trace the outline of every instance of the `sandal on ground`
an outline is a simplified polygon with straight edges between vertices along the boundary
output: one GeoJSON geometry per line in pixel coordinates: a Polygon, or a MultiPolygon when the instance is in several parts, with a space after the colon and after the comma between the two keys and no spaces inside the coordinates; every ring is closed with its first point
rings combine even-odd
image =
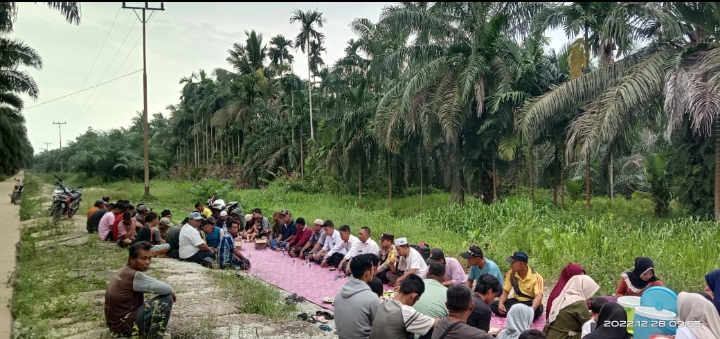
{"type": "Polygon", "coordinates": [[[324,324],[322,324],[318,326],[319,329],[325,331],[330,331],[333,329],[329,326],[324,324]]]}
{"type": "Polygon", "coordinates": [[[310,318],[314,321],[311,323],[319,322],[324,324],[328,322],[328,320],[323,316],[314,316],[310,318]]]}
{"type": "Polygon", "coordinates": [[[307,321],[309,317],[308,316],[306,313],[305,313],[298,314],[298,318],[304,321],[307,321]]]}
{"type": "Polygon", "coordinates": [[[325,303],[331,304],[334,303],[334,299],[329,297],[325,297],[321,300],[325,303]]]}
{"type": "Polygon", "coordinates": [[[328,320],[333,320],[334,318],[334,316],[328,312],[326,311],[316,311],[316,317],[319,316],[321,316],[328,320]]]}

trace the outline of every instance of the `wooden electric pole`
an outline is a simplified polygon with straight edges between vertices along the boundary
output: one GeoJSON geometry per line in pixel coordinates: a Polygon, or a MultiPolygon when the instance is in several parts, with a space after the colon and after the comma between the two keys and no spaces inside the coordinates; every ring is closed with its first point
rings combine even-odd
{"type": "Polygon", "coordinates": [[[146,13],[148,10],[153,11],[157,10],[164,11],[164,2],[160,2],[160,8],[154,8],[150,7],[148,2],[145,2],[143,7],[135,7],[127,6],[126,2],[122,2],[122,8],[126,9],[141,10],[141,17],[139,17],[142,24],[143,44],[143,112],[144,134],[144,196],[146,199],[150,197],[149,174],[149,137],[147,93],[147,77],[146,54],[146,26],[147,22],[146,13]]]}
{"type": "Polygon", "coordinates": [[[53,143],[50,142],[44,142],[44,143],[46,146],[46,152],[50,151],[49,150],[49,145],[53,143]]]}
{"type": "Polygon", "coordinates": [[[65,121],[61,122],[55,122],[54,120],[53,124],[58,125],[59,135],[59,145],[60,153],[59,157],[60,167],[60,171],[62,174],[63,170],[62,155],[61,153],[62,149],[62,144],[61,129],[62,125],[65,125],[66,123],[65,121]]]}

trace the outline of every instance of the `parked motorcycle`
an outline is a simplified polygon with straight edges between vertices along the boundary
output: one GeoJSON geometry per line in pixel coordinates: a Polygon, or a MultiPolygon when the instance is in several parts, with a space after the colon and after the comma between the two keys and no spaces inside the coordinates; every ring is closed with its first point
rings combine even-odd
{"type": "Polygon", "coordinates": [[[232,201],[226,204],[223,199],[216,199],[217,195],[217,191],[215,191],[207,201],[207,206],[208,206],[214,209],[222,211],[226,211],[229,215],[233,215],[231,214],[236,213],[239,215],[243,216],[243,210],[237,201],[232,201]]]}
{"type": "Polygon", "coordinates": [[[54,177],[58,180],[55,184],[55,188],[52,195],[53,201],[50,211],[50,215],[56,220],[60,219],[63,215],[67,215],[71,219],[76,213],[82,200],[82,186],[80,186],[76,189],[63,184],[62,179],[56,176],[54,177]]]}
{"type": "Polygon", "coordinates": [[[24,189],[25,183],[20,180],[16,178],[14,178],[16,182],[14,186],[14,188],[12,194],[10,194],[11,199],[11,203],[17,205],[20,199],[21,199],[22,193],[24,189]]]}

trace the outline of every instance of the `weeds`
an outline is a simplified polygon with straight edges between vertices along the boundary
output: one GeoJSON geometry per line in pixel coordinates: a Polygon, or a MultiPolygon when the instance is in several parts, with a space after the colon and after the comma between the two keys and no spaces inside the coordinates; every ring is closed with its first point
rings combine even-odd
{"type": "Polygon", "coordinates": [[[241,313],[258,314],[268,317],[275,320],[286,319],[291,316],[296,310],[295,304],[288,305],[281,299],[275,288],[253,277],[247,277],[243,279],[239,279],[235,272],[231,270],[223,270],[221,271],[208,271],[208,274],[216,279],[219,287],[223,290],[228,292],[230,296],[238,300],[237,304],[241,313]]]}

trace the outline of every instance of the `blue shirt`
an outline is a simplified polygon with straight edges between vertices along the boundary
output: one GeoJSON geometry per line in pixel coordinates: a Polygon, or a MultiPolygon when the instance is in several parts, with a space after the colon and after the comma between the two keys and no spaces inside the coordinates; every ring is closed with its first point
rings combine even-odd
{"type": "Polygon", "coordinates": [[[219,246],[220,242],[220,235],[221,231],[220,227],[215,226],[213,232],[208,234],[206,232],[206,237],[207,245],[210,247],[216,248],[219,246]]]}
{"type": "Polygon", "coordinates": [[[296,224],[294,220],[291,220],[290,224],[288,225],[283,225],[281,230],[282,236],[282,241],[286,241],[289,237],[297,234],[297,228],[296,224]]]}
{"type": "Polygon", "coordinates": [[[486,264],[482,269],[476,266],[471,266],[469,274],[468,279],[474,280],[478,280],[483,274],[489,274],[497,278],[501,286],[505,285],[504,284],[504,277],[496,263],[486,258],[485,259],[486,264]]]}

